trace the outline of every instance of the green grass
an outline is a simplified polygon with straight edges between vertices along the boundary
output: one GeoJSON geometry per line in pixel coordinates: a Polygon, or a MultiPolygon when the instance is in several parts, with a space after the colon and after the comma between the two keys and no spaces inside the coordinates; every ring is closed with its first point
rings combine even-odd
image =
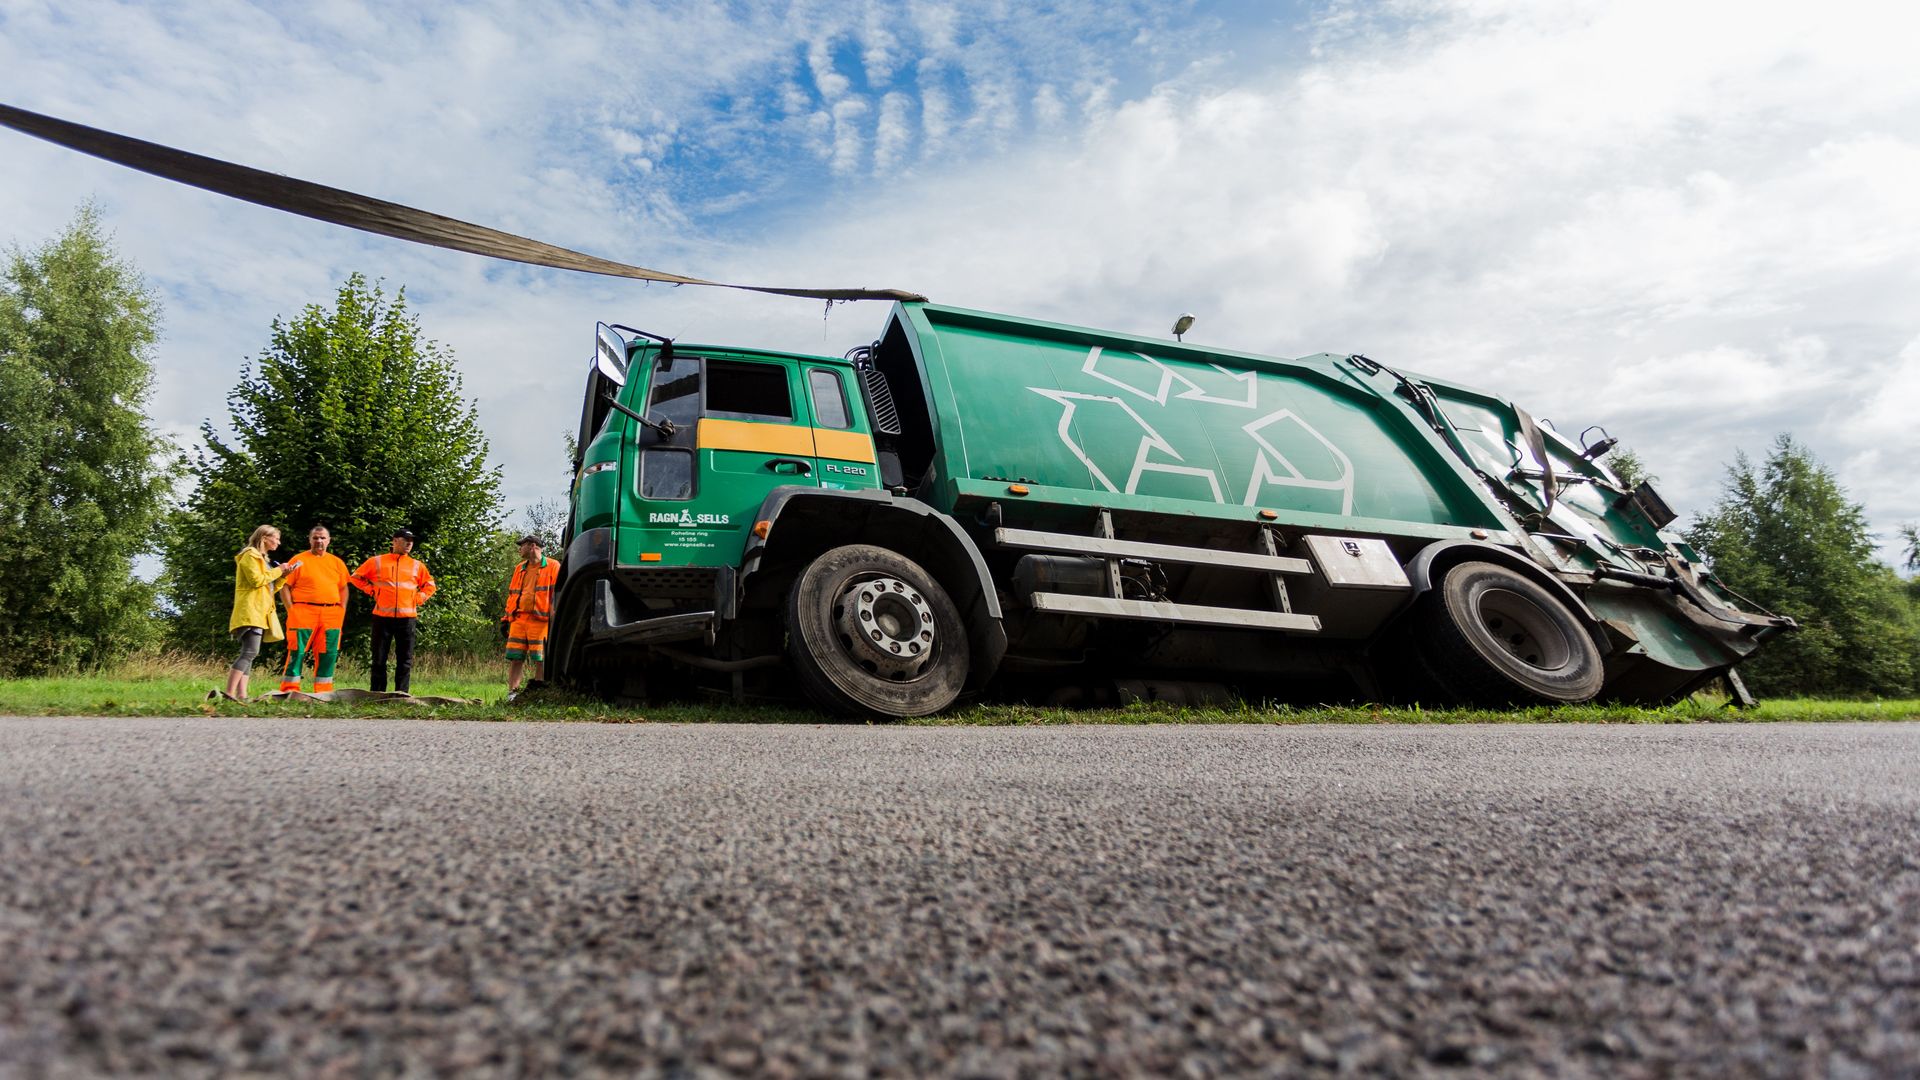
{"type": "MultiPolygon", "coordinates": [[[[111,674],[0,681],[0,715],[424,717],[497,721],[534,720],[609,722],[821,723],[827,718],[800,707],[713,702],[618,708],[596,699],[549,691],[517,704],[505,704],[504,664],[460,663],[425,657],[415,670],[412,690],[419,695],[475,699],[471,705],[345,704],[207,701],[207,692],[223,685],[224,663],[160,657],[128,664],[111,674]]],[[[975,705],[909,724],[1000,726],[1199,723],[1274,724],[1626,723],[1920,720],[1920,700],[1850,701],[1807,699],[1768,700],[1751,710],[1726,709],[1720,701],[1696,698],[1668,708],[1650,709],[1603,705],[1502,710],[1392,708],[1376,706],[1261,706],[1200,707],[1141,704],[1117,708],[1078,710],[1021,705],[975,705]]],[[[367,686],[364,670],[342,668],[336,680],[341,687],[367,686]]],[[[253,678],[255,691],[274,688],[275,676],[263,668],[253,678]]]]}

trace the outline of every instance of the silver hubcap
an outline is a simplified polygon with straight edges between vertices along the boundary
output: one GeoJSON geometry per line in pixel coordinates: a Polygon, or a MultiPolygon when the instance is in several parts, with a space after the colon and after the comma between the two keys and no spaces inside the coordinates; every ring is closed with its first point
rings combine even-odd
{"type": "Polygon", "coordinates": [[[869,671],[890,679],[905,679],[917,675],[931,658],[936,635],[931,610],[924,596],[905,581],[889,577],[880,577],[852,583],[843,593],[836,607],[838,628],[853,658],[869,671]]]}
{"type": "Polygon", "coordinates": [[[1517,659],[1528,666],[1546,671],[1559,670],[1571,661],[1572,649],[1558,626],[1528,598],[1504,589],[1490,589],[1481,595],[1478,606],[1481,623],[1492,638],[1517,659]]]}

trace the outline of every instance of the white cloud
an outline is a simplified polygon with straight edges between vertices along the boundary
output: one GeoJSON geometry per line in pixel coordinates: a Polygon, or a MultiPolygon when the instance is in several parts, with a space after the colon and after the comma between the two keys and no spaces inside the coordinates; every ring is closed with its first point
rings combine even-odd
{"type": "Polygon", "coordinates": [[[891,5],[870,1],[864,12],[858,34],[861,50],[861,60],[865,77],[869,86],[877,89],[886,87],[898,65],[901,43],[890,25],[892,16],[891,5]]]}
{"type": "Polygon", "coordinates": [[[957,47],[960,16],[953,6],[924,0],[911,0],[908,6],[910,18],[925,51],[936,55],[949,54],[957,47]]]}
{"type": "Polygon", "coordinates": [[[1851,419],[1850,427],[1859,441],[1885,445],[1888,441],[1911,446],[1916,420],[1920,418],[1920,338],[1915,338],[1905,346],[1887,367],[1884,377],[1867,389],[1868,398],[1864,409],[1851,419]]]}
{"type": "Polygon", "coordinates": [[[851,97],[835,102],[832,112],[833,147],[831,157],[831,166],[834,172],[842,175],[849,174],[860,168],[864,156],[866,144],[862,121],[871,110],[863,98],[851,97]]]}
{"type": "Polygon", "coordinates": [[[887,174],[892,172],[906,157],[913,141],[912,100],[909,95],[892,91],[883,97],[875,135],[874,165],[876,173],[887,174]]]}
{"type": "Polygon", "coordinates": [[[1057,88],[1052,83],[1043,83],[1033,95],[1032,109],[1036,123],[1043,128],[1055,128],[1066,119],[1066,107],[1057,88]]]}
{"type": "Polygon", "coordinates": [[[833,38],[817,38],[808,45],[808,62],[817,93],[826,102],[833,103],[848,94],[852,80],[835,69],[832,54],[833,38]]]}
{"type": "Polygon", "coordinates": [[[927,85],[929,74],[937,74],[942,68],[923,61],[920,68],[922,81],[921,98],[922,128],[923,143],[929,156],[936,155],[946,147],[949,133],[952,129],[951,115],[953,110],[947,92],[938,85],[927,85]]]}
{"type": "Polygon", "coordinates": [[[1684,423],[1702,410],[1701,395],[1676,392],[1676,385],[1712,387],[1711,408],[1720,420],[1789,420],[1810,394],[1818,394],[1831,380],[1830,349],[1822,339],[1800,337],[1763,352],[1724,344],[1677,354],[1636,357],[1591,373],[1594,383],[1592,398],[1610,411],[1659,423],[1684,423]]]}
{"type": "MultiPolygon", "coordinates": [[[[1651,461],[1679,506],[1705,507],[1736,447],[1756,452],[1788,428],[1832,464],[1878,526],[1920,518],[1920,490],[1900,470],[1920,454],[1911,420],[1920,395],[1920,66],[1909,61],[1916,14],[1880,4],[1415,2],[1327,7],[1295,31],[1269,20],[1201,28],[1180,3],[989,5],[838,3],[522,8],[492,0],[415,13],[346,2],[272,11],[229,0],[173,8],[79,0],[58,6],[14,0],[0,9],[0,100],[485,222],[648,266],[782,284],[897,284],[948,302],[1159,335],[1180,309],[1200,315],[1193,340],[1283,354],[1343,349],[1512,394],[1568,431],[1600,421],[1651,461]],[[860,70],[835,70],[836,46],[849,43],[860,70]]],[[[54,231],[86,192],[99,192],[124,249],[161,287],[169,307],[154,412],[172,428],[223,417],[220,398],[275,316],[327,297],[350,268],[406,283],[430,333],[456,348],[517,504],[559,492],[558,435],[578,414],[569,356],[584,362],[592,320],[609,317],[689,337],[835,353],[873,336],[883,312],[671,289],[496,267],[234,205],[0,132],[0,235],[32,242],[54,231]]]]}

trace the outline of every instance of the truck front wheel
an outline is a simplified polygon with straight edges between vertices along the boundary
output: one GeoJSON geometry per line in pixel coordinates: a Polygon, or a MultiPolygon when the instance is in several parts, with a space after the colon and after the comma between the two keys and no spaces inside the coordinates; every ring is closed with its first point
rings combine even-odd
{"type": "Polygon", "coordinates": [[[1588,701],[1600,691],[1604,675],[1601,654],[1576,614],[1544,588],[1515,571],[1486,562],[1468,561],[1451,567],[1415,614],[1414,632],[1417,646],[1430,678],[1462,703],[1489,706],[1513,704],[1564,704],[1588,701]]]}
{"type": "Polygon", "coordinates": [[[803,690],[818,706],[837,714],[862,717],[897,718],[935,714],[952,704],[964,686],[970,663],[969,641],[957,609],[943,588],[915,562],[895,552],[870,545],[848,545],[829,550],[812,561],[798,577],[789,596],[786,615],[789,654],[803,690]]]}

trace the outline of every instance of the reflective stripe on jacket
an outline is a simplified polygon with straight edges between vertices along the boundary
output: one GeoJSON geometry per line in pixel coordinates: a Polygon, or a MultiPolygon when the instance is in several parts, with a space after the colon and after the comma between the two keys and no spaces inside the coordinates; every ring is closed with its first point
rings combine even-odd
{"type": "Polygon", "coordinates": [[[374,615],[389,617],[417,617],[419,604],[434,595],[436,586],[424,563],[409,556],[386,553],[367,560],[354,573],[351,585],[374,598],[374,615]]]}
{"type": "Polygon", "coordinates": [[[507,609],[502,621],[518,618],[529,618],[542,621],[550,619],[552,594],[560,567],[560,561],[543,556],[538,565],[529,572],[530,563],[522,562],[516,564],[507,597],[507,609]]]}

